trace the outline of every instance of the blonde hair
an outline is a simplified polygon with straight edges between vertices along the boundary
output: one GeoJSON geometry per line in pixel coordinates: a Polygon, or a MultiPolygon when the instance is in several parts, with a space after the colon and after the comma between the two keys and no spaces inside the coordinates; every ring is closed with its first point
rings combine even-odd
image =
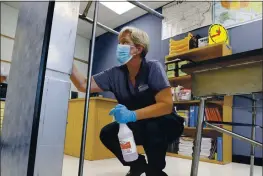
{"type": "Polygon", "coordinates": [[[121,37],[124,32],[129,32],[131,35],[131,39],[133,42],[135,44],[143,46],[144,49],[143,50],[141,54],[142,57],[145,57],[148,52],[149,48],[149,37],[147,33],[137,28],[128,26],[123,28],[122,29],[119,34],[118,38],[120,41],[120,35],[121,37]]]}

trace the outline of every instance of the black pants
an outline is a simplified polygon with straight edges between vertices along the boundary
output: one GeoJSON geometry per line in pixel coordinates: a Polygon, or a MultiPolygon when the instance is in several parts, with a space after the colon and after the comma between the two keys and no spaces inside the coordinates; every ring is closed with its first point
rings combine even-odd
{"type": "MultiPolygon", "coordinates": [[[[166,163],[165,159],[166,153],[169,143],[181,136],[183,129],[183,118],[173,115],[162,116],[162,117],[143,120],[132,123],[127,124],[133,132],[136,144],[143,146],[147,156],[148,162],[148,166],[152,169],[157,171],[162,171],[165,167],[166,163]]],[[[107,125],[101,130],[100,138],[102,142],[120,161],[124,166],[132,166],[137,162],[126,163],[123,158],[118,139],[119,124],[115,122],[112,123],[107,125]]],[[[143,158],[141,155],[139,158],[143,158]]]]}

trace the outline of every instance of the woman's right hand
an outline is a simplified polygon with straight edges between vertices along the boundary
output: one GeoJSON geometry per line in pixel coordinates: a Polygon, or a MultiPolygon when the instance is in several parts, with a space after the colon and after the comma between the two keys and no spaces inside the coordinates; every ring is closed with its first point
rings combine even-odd
{"type": "MultiPolygon", "coordinates": [[[[87,84],[87,79],[78,71],[77,67],[73,64],[72,73],[70,78],[73,83],[77,89],[78,91],[86,93],[84,92],[86,92],[87,84]]],[[[92,76],[91,80],[91,84],[90,89],[91,89],[91,93],[100,92],[102,92],[102,89],[100,89],[93,78],[92,76]]]]}

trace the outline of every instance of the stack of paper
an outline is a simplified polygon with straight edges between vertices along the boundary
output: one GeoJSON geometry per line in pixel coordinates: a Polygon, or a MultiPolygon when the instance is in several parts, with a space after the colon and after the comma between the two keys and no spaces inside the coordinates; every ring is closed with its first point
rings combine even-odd
{"type": "Polygon", "coordinates": [[[178,154],[184,155],[187,156],[192,156],[193,148],[193,140],[194,142],[193,138],[185,137],[181,137],[180,140],[179,146],[179,150],[178,154]]]}
{"type": "MultiPolygon", "coordinates": [[[[193,152],[194,140],[193,138],[183,137],[180,138],[179,150],[178,154],[184,155],[187,156],[192,156],[193,152]]],[[[202,138],[201,149],[200,157],[203,158],[209,158],[211,152],[210,152],[212,144],[212,139],[210,138],[202,138]]]]}

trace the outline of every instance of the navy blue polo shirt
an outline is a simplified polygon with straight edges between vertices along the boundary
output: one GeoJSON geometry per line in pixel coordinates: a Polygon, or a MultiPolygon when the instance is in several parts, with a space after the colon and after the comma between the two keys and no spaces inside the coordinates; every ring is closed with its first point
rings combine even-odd
{"type": "Polygon", "coordinates": [[[163,67],[161,63],[157,61],[147,61],[143,59],[138,73],[135,79],[135,86],[133,86],[129,78],[129,74],[128,69],[126,65],[114,67],[93,76],[94,79],[98,86],[104,91],[109,91],[113,92],[116,98],[119,103],[124,105],[130,110],[137,110],[156,103],[155,98],[156,94],[162,90],[170,86],[170,85],[163,67]]]}

